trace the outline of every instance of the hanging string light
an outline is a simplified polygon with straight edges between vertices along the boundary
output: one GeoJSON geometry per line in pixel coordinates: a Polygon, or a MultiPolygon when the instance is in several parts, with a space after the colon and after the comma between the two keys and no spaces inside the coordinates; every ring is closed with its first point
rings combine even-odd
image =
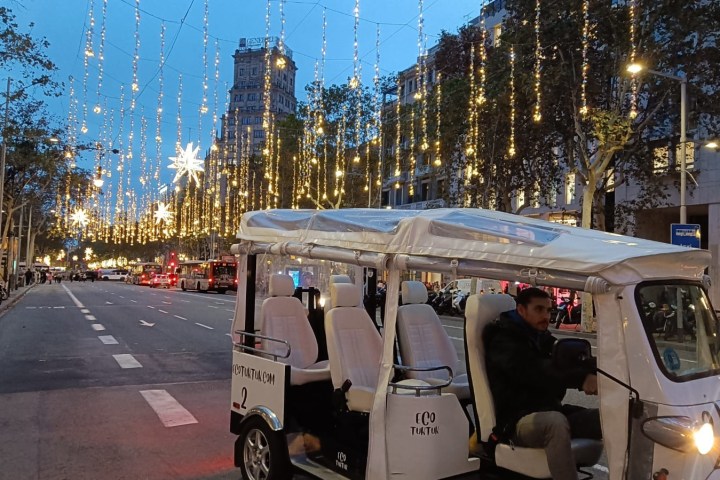
{"type": "Polygon", "coordinates": [[[583,14],[582,45],[582,60],[581,83],[581,103],[580,112],[584,117],[588,112],[587,93],[588,73],[589,68],[588,59],[589,33],[589,0],[583,0],[582,8],[583,14]]]}
{"type": "Polygon", "coordinates": [[[106,28],[107,6],[108,0],[103,0],[101,25],[100,40],[98,52],[98,60],[97,64],[98,72],[96,92],[96,103],[93,109],[94,113],[98,114],[101,113],[102,109],[100,105],[100,98],[104,72],[103,68],[104,60],[104,47],[106,35],[106,28]]]}
{"type": "Polygon", "coordinates": [[[203,82],[202,86],[203,90],[202,95],[202,102],[200,108],[201,115],[207,113],[208,109],[207,102],[208,78],[208,56],[207,52],[208,44],[208,29],[209,5],[209,0],[205,0],[204,5],[203,28],[203,54],[202,58],[203,62],[203,82]]]}
{"type": "Polygon", "coordinates": [[[165,25],[163,21],[161,25],[160,34],[160,52],[158,78],[158,97],[156,111],[156,119],[155,142],[156,146],[155,157],[155,167],[153,177],[155,181],[159,181],[160,177],[160,167],[162,159],[162,155],[161,151],[162,147],[162,136],[161,129],[163,109],[164,85],[165,39],[165,25]]]}
{"type": "Polygon", "coordinates": [[[511,46],[510,55],[510,133],[508,155],[513,158],[516,152],[515,143],[515,122],[516,116],[515,93],[515,53],[514,46],[511,46]]]}
{"type": "MultiPolygon", "coordinates": [[[[375,131],[378,147],[378,153],[376,181],[376,185],[381,192],[383,171],[382,170],[382,163],[384,144],[383,128],[382,109],[380,75],[380,43],[381,33],[379,22],[376,26],[376,41],[375,43],[376,55],[374,67],[374,86],[375,126],[375,131]]],[[[368,185],[371,179],[368,176],[368,185]]]]}
{"type": "Polygon", "coordinates": [[[360,148],[362,141],[362,129],[363,106],[362,98],[363,94],[361,74],[361,65],[359,57],[359,47],[358,36],[360,7],[360,0],[356,0],[354,10],[354,32],[353,55],[353,76],[350,82],[350,86],[354,89],[355,101],[355,123],[354,127],[355,141],[355,152],[353,158],[353,164],[359,164],[360,160],[360,148]]]}
{"type": "Polygon", "coordinates": [[[88,18],[88,26],[86,29],[86,40],[85,49],[83,57],[83,65],[84,69],[83,80],[83,96],[81,132],[84,134],[88,132],[87,123],[88,108],[87,105],[87,87],[89,71],[89,58],[94,57],[93,40],[95,20],[94,19],[94,0],[89,1],[88,18]]]}
{"type": "Polygon", "coordinates": [[[272,105],[271,98],[271,89],[272,71],[271,66],[272,54],[270,38],[270,27],[271,1],[267,0],[265,21],[264,58],[263,102],[263,130],[265,137],[265,146],[263,150],[264,162],[264,179],[268,182],[267,195],[267,204],[269,205],[271,199],[269,198],[272,181],[272,172],[271,141],[270,133],[271,129],[272,115],[271,109],[272,105]]]}
{"type": "Polygon", "coordinates": [[[487,7],[484,5],[481,10],[480,17],[481,17],[480,32],[480,44],[479,46],[480,50],[479,54],[480,60],[478,84],[477,97],[477,103],[480,108],[486,103],[486,68],[488,55],[487,52],[487,30],[485,21],[486,15],[485,8],[487,7]]]}
{"type": "Polygon", "coordinates": [[[359,71],[360,65],[359,59],[358,40],[359,18],[360,8],[359,10],[360,0],[355,0],[355,6],[353,11],[354,19],[354,28],[353,30],[354,34],[353,51],[353,77],[350,79],[349,86],[354,89],[360,85],[360,75],[359,71]]]}
{"type": "Polygon", "coordinates": [[[322,39],[320,69],[320,78],[318,102],[318,126],[316,130],[316,134],[322,141],[322,155],[318,162],[318,168],[320,177],[320,186],[318,189],[318,196],[323,200],[327,200],[327,195],[328,181],[327,177],[328,169],[327,139],[324,135],[323,123],[324,101],[325,72],[327,48],[327,13],[325,7],[323,13],[322,39]]]}
{"type": "Polygon", "coordinates": [[[476,168],[477,154],[476,156],[477,138],[476,123],[478,102],[477,101],[476,79],[475,60],[475,44],[472,42],[470,50],[468,113],[468,132],[466,136],[465,154],[466,160],[466,174],[464,178],[465,189],[467,190],[472,182],[472,178],[476,168]]]}
{"type": "Polygon", "coordinates": [[[175,149],[178,154],[182,151],[182,88],[183,90],[182,74],[179,74],[178,86],[177,101],[177,114],[176,118],[177,128],[177,137],[176,142],[175,149]]]}
{"type": "Polygon", "coordinates": [[[536,0],[535,11],[535,21],[534,25],[535,33],[535,54],[534,77],[534,89],[536,97],[536,101],[534,109],[533,118],[534,122],[538,122],[542,119],[541,110],[541,67],[542,51],[540,34],[541,0],[536,0]]]}
{"type": "Polygon", "coordinates": [[[285,0],[279,0],[279,12],[281,23],[280,38],[279,36],[278,47],[279,55],[276,61],[276,66],[280,69],[284,69],[286,65],[285,52],[285,26],[286,22],[285,17],[285,0]]]}
{"type": "MultiPolygon", "coordinates": [[[[631,65],[636,63],[637,46],[636,41],[636,23],[637,19],[636,4],[636,0],[630,0],[629,6],[630,20],[630,44],[631,48],[630,57],[630,63],[631,65]]],[[[631,82],[630,110],[629,114],[630,118],[635,118],[637,115],[637,107],[639,83],[636,77],[633,75],[631,82]]]]}
{"type": "Polygon", "coordinates": [[[439,167],[442,165],[441,147],[441,122],[442,114],[441,116],[442,104],[442,81],[441,72],[437,73],[435,89],[436,91],[435,101],[436,99],[436,121],[435,144],[435,153],[434,166],[439,167]]]}
{"type": "MultiPolygon", "coordinates": [[[[401,140],[402,132],[401,111],[402,95],[403,94],[401,81],[398,77],[396,109],[396,128],[395,151],[395,163],[394,176],[397,177],[401,176],[402,160],[401,152],[402,144],[401,140]]],[[[395,186],[396,189],[400,188],[399,182],[396,181],[395,186]]]]}
{"type": "Polygon", "coordinates": [[[138,70],[140,43],[140,34],[139,30],[140,24],[140,0],[135,0],[135,32],[134,34],[135,46],[132,65],[133,71],[133,78],[131,87],[133,92],[132,95],[131,110],[134,110],[135,106],[135,94],[139,91],[138,70]]]}

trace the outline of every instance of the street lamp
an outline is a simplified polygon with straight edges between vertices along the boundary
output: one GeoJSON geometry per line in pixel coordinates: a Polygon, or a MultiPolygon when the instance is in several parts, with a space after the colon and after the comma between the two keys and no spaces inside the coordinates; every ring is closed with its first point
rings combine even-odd
{"type": "Polygon", "coordinates": [[[687,78],[683,76],[672,75],[645,68],[640,64],[633,63],[627,66],[627,71],[633,75],[645,71],[651,74],[680,82],[681,89],[681,99],[680,106],[681,110],[680,129],[680,216],[680,224],[687,224],[686,187],[687,174],[686,159],[686,151],[687,105],[686,96],[687,98],[687,78]]]}

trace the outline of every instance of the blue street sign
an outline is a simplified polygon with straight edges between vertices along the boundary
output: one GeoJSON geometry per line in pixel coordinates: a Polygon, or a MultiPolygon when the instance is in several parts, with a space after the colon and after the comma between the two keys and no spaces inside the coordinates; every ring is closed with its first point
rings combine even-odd
{"type": "Polygon", "coordinates": [[[699,224],[677,224],[673,223],[671,226],[671,243],[674,245],[683,246],[693,248],[700,248],[701,240],[701,232],[699,224]]]}

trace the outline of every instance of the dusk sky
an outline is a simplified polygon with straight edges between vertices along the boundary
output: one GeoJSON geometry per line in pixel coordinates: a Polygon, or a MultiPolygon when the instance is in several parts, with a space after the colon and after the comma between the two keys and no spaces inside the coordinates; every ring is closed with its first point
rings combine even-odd
{"type": "MultiPolygon", "coordinates": [[[[140,118],[143,114],[147,121],[147,156],[154,156],[155,121],[159,86],[160,29],[163,20],[166,26],[162,132],[162,182],[172,179],[172,172],[165,168],[174,152],[177,129],[178,77],[182,73],[182,143],[201,141],[202,152],[209,147],[215,106],[213,92],[218,89],[218,118],[225,109],[227,90],[232,82],[232,56],[240,38],[264,37],[266,0],[213,0],[209,1],[207,60],[208,95],[209,113],[200,116],[204,67],[203,58],[203,32],[204,0],[140,0],[138,83],[139,91],[135,113],[135,150],[139,152],[140,118]],[[214,65],[216,39],[220,50],[220,80],[216,85],[214,65]]],[[[50,100],[51,112],[66,119],[69,103],[69,76],[75,77],[75,96],[79,102],[78,124],[82,123],[83,104],[87,105],[87,134],[78,136],[80,142],[95,142],[100,132],[105,117],[92,111],[97,102],[98,56],[89,59],[87,79],[84,89],[85,68],[83,64],[90,0],[25,0],[11,5],[23,30],[34,21],[33,36],[47,38],[51,44],[47,55],[58,65],[57,79],[67,85],[62,98],[50,100]]],[[[327,15],[327,43],[326,84],[345,83],[353,71],[353,16],[354,0],[286,0],[285,5],[285,40],[298,67],[296,94],[299,100],[304,100],[304,86],[313,80],[315,63],[321,55],[323,9],[327,15]]],[[[414,64],[418,51],[418,0],[360,0],[359,48],[364,84],[371,84],[376,54],[376,27],[381,27],[380,64],[382,74],[390,74],[414,64]]],[[[103,69],[104,73],[100,104],[107,102],[107,111],[115,110],[114,137],[118,135],[120,86],[125,85],[125,117],[123,138],[129,134],[130,86],[133,80],[132,58],[135,47],[135,0],[107,0],[107,6],[103,69]]],[[[428,48],[435,44],[441,30],[456,31],[458,27],[478,15],[481,4],[478,0],[424,0],[424,14],[428,48]]],[[[94,10],[93,48],[96,54],[100,48],[103,0],[93,0],[94,10]]],[[[280,36],[281,27],[278,0],[272,0],[271,36],[280,36]]]]}

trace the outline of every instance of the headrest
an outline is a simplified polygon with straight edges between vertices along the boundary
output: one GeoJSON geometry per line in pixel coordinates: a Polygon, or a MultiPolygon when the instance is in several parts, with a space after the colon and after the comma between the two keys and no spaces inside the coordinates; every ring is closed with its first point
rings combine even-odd
{"type": "Polygon", "coordinates": [[[402,301],[403,305],[412,304],[423,304],[427,303],[428,297],[427,287],[421,281],[403,281],[401,286],[402,296],[402,301]]]}
{"type": "Polygon", "coordinates": [[[342,307],[356,307],[361,304],[362,298],[362,291],[360,286],[357,286],[351,283],[335,283],[330,285],[331,308],[342,307]]]}
{"type": "Polygon", "coordinates": [[[339,275],[331,275],[330,278],[330,284],[335,284],[344,283],[349,284],[353,283],[350,277],[347,275],[341,274],[343,275],[337,274],[339,275]]]}
{"type": "Polygon", "coordinates": [[[510,295],[504,294],[497,294],[489,295],[475,294],[468,297],[466,308],[466,319],[473,320],[482,326],[494,320],[499,317],[501,313],[512,310],[516,308],[516,302],[510,295]]]}
{"type": "Polygon", "coordinates": [[[270,276],[269,289],[269,295],[272,297],[286,297],[294,295],[295,287],[294,282],[291,276],[283,274],[273,274],[270,276]]]}

